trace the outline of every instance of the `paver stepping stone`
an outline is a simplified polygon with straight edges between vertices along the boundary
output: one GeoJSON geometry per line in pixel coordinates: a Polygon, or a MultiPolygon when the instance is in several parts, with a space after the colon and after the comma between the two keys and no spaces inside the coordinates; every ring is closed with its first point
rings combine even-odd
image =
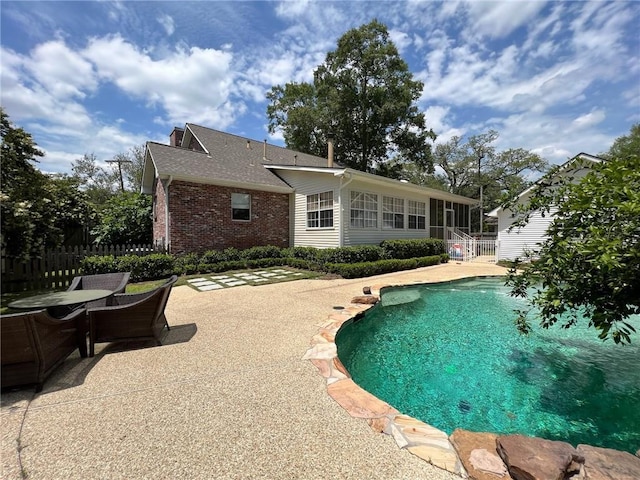
{"type": "Polygon", "coordinates": [[[243,285],[247,284],[247,282],[240,280],[235,280],[237,281],[227,282],[226,281],[226,285],[229,286],[236,286],[243,285]]]}
{"type": "Polygon", "coordinates": [[[190,283],[194,283],[199,282],[208,281],[208,279],[201,277],[197,277],[199,278],[195,278],[187,280],[190,283]]]}
{"type": "Polygon", "coordinates": [[[287,278],[287,276],[285,275],[278,275],[272,278],[278,279],[287,278]]]}
{"type": "Polygon", "coordinates": [[[229,279],[230,277],[226,275],[222,275],[218,276],[213,276],[209,277],[213,280],[216,280],[229,279]]]}
{"type": "Polygon", "coordinates": [[[255,272],[254,273],[254,274],[259,275],[263,275],[269,273],[268,271],[257,271],[255,272]]]}
{"type": "Polygon", "coordinates": [[[261,276],[268,277],[273,277],[277,275],[277,273],[266,273],[261,276]]]}
{"type": "MultiPolygon", "coordinates": [[[[243,275],[241,278],[244,280],[254,280],[259,279],[262,277],[255,275],[243,275]]],[[[237,276],[240,277],[240,275],[237,276]]]]}
{"type": "Polygon", "coordinates": [[[261,282],[265,282],[269,280],[265,278],[260,278],[253,281],[256,283],[261,282]]]}
{"type": "Polygon", "coordinates": [[[224,288],[223,286],[218,284],[213,283],[209,285],[200,286],[196,287],[201,291],[207,291],[224,288]]]}

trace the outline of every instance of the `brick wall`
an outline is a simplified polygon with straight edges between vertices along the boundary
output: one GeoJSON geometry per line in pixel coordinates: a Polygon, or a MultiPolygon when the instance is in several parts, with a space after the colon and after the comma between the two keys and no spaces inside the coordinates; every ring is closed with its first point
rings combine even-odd
{"type": "MultiPolygon", "coordinates": [[[[171,253],[200,252],[211,249],[222,249],[230,247],[241,249],[262,245],[289,246],[289,194],[284,194],[200,184],[178,181],[172,181],[169,191],[171,246],[171,253]],[[233,221],[231,213],[231,193],[247,193],[251,195],[251,221],[233,221]]],[[[156,237],[156,222],[154,222],[154,240],[156,237]]]]}

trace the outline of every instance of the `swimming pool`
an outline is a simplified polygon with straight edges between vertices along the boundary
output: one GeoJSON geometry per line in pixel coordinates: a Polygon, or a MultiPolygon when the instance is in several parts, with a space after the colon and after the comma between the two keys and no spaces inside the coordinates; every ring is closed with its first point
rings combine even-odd
{"type": "Polygon", "coordinates": [[[382,293],[382,301],[360,320],[343,325],[336,338],[339,358],[357,384],[402,412],[450,433],[456,428],[501,433],[518,433],[566,441],[575,445],[582,443],[635,452],[640,446],[640,336],[636,335],[628,347],[598,340],[595,332],[580,325],[567,330],[559,328],[544,330],[536,328],[530,336],[520,336],[513,324],[513,309],[522,307],[521,300],[510,297],[500,278],[478,278],[462,281],[387,289],[382,293]]]}

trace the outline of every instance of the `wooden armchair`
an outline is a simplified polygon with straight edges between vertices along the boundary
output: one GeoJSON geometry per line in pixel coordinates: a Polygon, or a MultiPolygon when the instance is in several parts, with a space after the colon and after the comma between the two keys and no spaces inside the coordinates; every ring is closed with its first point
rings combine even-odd
{"type": "Polygon", "coordinates": [[[87,357],[86,343],[85,310],[79,308],[64,318],[58,319],[50,316],[46,310],[0,316],[1,332],[1,388],[32,384],[36,383],[36,393],[42,390],[44,381],[76,348],[80,349],[81,356],[87,357]]]}
{"type": "Polygon", "coordinates": [[[161,334],[165,327],[169,328],[164,312],[173,285],[177,280],[178,276],[174,275],[162,285],[151,291],[138,294],[118,294],[114,295],[111,306],[87,309],[87,313],[89,324],[89,355],[93,358],[95,343],[151,339],[155,340],[157,345],[161,345],[161,334]]]}
{"type": "MultiPolygon", "coordinates": [[[[92,289],[104,289],[113,291],[115,294],[124,293],[130,277],[130,272],[120,272],[114,273],[101,274],[78,276],[74,278],[67,291],[77,290],[81,289],[85,290],[92,289]]],[[[95,308],[110,305],[113,297],[106,298],[86,303],[86,308],[95,308]]]]}

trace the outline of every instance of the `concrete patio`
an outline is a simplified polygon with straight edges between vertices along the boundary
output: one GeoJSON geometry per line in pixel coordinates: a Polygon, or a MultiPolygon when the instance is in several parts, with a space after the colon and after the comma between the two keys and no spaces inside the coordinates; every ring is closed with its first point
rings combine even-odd
{"type": "Polygon", "coordinates": [[[150,478],[289,479],[451,479],[460,478],[436,468],[404,450],[399,449],[392,437],[374,433],[365,421],[352,417],[326,394],[326,382],[311,363],[302,359],[312,337],[336,306],[348,305],[352,297],[362,294],[362,286],[445,280],[467,276],[505,274],[505,269],[488,263],[450,264],[356,280],[302,280],[258,286],[245,286],[202,292],[183,286],[174,288],[165,312],[172,329],[162,347],[141,348],[99,344],[95,358],[82,359],[74,353],[48,381],[39,395],[30,388],[2,394],[2,479],[146,479],[150,478]]]}

